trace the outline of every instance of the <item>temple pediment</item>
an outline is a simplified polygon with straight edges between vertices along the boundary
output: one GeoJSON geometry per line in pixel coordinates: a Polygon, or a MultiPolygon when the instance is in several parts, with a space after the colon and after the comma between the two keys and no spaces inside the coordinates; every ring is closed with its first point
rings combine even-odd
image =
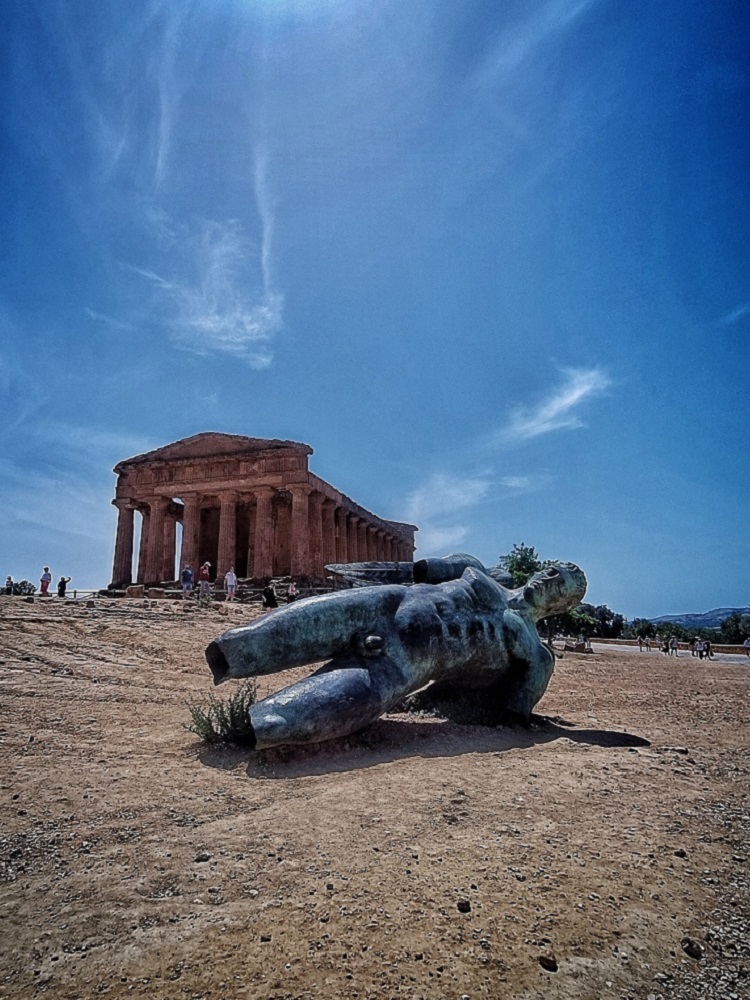
{"type": "Polygon", "coordinates": [[[128,466],[155,462],[207,458],[214,458],[218,456],[247,456],[270,450],[281,450],[309,455],[314,451],[309,445],[297,442],[275,439],[265,439],[215,432],[202,432],[151,451],[130,458],[118,463],[114,471],[119,472],[128,466]]]}

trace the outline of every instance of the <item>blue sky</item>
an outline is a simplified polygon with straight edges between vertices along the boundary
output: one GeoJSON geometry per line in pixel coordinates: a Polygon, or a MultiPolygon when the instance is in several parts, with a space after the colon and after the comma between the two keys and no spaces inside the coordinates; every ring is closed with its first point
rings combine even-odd
{"type": "Polygon", "coordinates": [[[315,447],[310,468],[378,514],[419,524],[419,555],[467,550],[490,562],[522,540],[546,557],[576,560],[590,577],[588,598],[632,617],[745,605],[750,599],[748,415],[750,351],[750,122],[749,6],[739,0],[343,0],[97,0],[9,0],[3,7],[0,193],[5,234],[0,270],[0,505],[0,572],[37,580],[44,563],[86,588],[109,581],[115,524],[112,465],[126,457],[204,430],[300,440],[315,447]]]}

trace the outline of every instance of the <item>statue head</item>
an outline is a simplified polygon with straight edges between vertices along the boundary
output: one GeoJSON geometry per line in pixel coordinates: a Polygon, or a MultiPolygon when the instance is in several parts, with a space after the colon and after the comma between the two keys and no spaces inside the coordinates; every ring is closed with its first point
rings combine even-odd
{"type": "Polygon", "coordinates": [[[577,565],[567,562],[555,562],[532,576],[523,589],[523,598],[532,617],[538,619],[565,612],[579,604],[585,595],[587,584],[585,574],[577,565]]]}

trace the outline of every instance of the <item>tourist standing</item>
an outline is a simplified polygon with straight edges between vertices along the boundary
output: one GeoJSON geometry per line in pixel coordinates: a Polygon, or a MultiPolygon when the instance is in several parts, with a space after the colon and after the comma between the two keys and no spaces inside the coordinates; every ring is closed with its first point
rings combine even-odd
{"type": "Polygon", "coordinates": [[[201,567],[199,573],[199,594],[200,598],[210,598],[210,562],[205,562],[201,567]]]}
{"type": "Polygon", "coordinates": [[[694,655],[697,655],[699,659],[703,660],[704,654],[704,645],[703,641],[698,638],[693,643],[695,651],[694,655]]]}
{"type": "Polygon", "coordinates": [[[273,609],[278,607],[278,602],[275,587],[271,580],[262,590],[262,604],[265,609],[273,609]]]}
{"type": "Polygon", "coordinates": [[[713,652],[711,643],[708,639],[704,641],[704,654],[707,659],[713,658],[713,652]]]}
{"type": "Polygon", "coordinates": [[[289,585],[287,592],[287,603],[291,603],[297,599],[299,595],[299,592],[296,584],[294,580],[292,580],[289,585]]]}
{"type": "Polygon", "coordinates": [[[50,584],[52,581],[52,575],[48,566],[43,567],[43,573],[40,580],[40,584],[41,596],[49,596],[48,592],[50,584]]]}
{"type": "Polygon", "coordinates": [[[677,638],[673,636],[669,642],[670,654],[672,656],[677,656],[678,644],[677,638]]]}
{"type": "Polygon", "coordinates": [[[637,640],[639,648],[639,652],[643,651],[644,638],[640,633],[637,637],[637,640]]]}
{"type": "Polygon", "coordinates": [[[181,582],[183,594],[183,599],[189,598],[193,588],[193,572],[190,566],[186,565],[183,569],[181,575],[181,582]]]}
{"type": "Polygon", "coordinates": [[[67,585],[71,580],[71,578],[66,578],[62,576],[58,582],[57,587],[57,593],[59,598],[66,598],[66,591],[67,585]]]}
{"type": "Polygon", "coordinates": [[[13,592],[13,583],[12,576],[8,575],[5,582],[5,594],[8,596],[12,596],[13,592]]]}
{"type": "Polygon", "coordinates": [[[235,596],[237,584],[237,577],[234,571],[234,566],[231,566],[225,575],[225,579],[224,581],[227,593],[227,601],[235,601],[235,596]]]}
{"type": "Polygon", "coordinates": [[[747,656],[750,657],[750,637],[747,637],[744,642],[744,648],[747,656]]]}
{"type": "Polygon", "coordinates": [[[651,637],[646,635],[645,639],[646,651],[650,653],[651,649],[651,637]]]}

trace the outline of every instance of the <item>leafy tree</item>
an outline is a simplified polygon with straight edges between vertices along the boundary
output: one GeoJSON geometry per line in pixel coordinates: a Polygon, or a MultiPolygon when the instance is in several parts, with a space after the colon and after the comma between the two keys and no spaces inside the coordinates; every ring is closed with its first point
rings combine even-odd
{"type": "Polygon", "coordinates": [[[590,637],[596,634],[597,620],[586,611],[587,605],[579,605],[579,607],[571,611],[544,619],[539,623],[541,628],[550,638],[558,634],[590,637]]]}
{"type": "Polygon", "coordinates": [[[624,620],[623,616],[614,612],[605,605],[595,606],[583,602],[575,609],[561,615],[553,616],[545,620],[545,626],[550,634],[582,635],[588,638],[617,638],[622,634],[624,626],[624,620]]]}
{"type": "Polygon", "coordinates": [[[36,585],[24,579],[23,581],[13,581],[13,595],[20,596],[30,596],[35,594],[36,590],[36,585]]]}
{"type": "Polygon", "coordinates": [[[542,562],[533,546],[526,546],[524,542],[514,543],[512,552],[504,556],[499,556],[499,564],[511,574],[514,588],[521,587],[536,573],[548,565],[548,561],[542,562]]]}
{"type": "Polygon", "coordinates": [[[750,636],[750,614],[744,613],[736,612],[723,620],[718,630],[721,642],[734,645],[743,643],[745,638],[750,636]]]}
{"type": "Polygon", "coordinates": [[[636,638],[640,635],[644,638],[655,638],[657,634],[657,629],[654,623],[646,619],[639,618],[634,620],[626,626],[623,633],[626,638],[636,638]]]}

